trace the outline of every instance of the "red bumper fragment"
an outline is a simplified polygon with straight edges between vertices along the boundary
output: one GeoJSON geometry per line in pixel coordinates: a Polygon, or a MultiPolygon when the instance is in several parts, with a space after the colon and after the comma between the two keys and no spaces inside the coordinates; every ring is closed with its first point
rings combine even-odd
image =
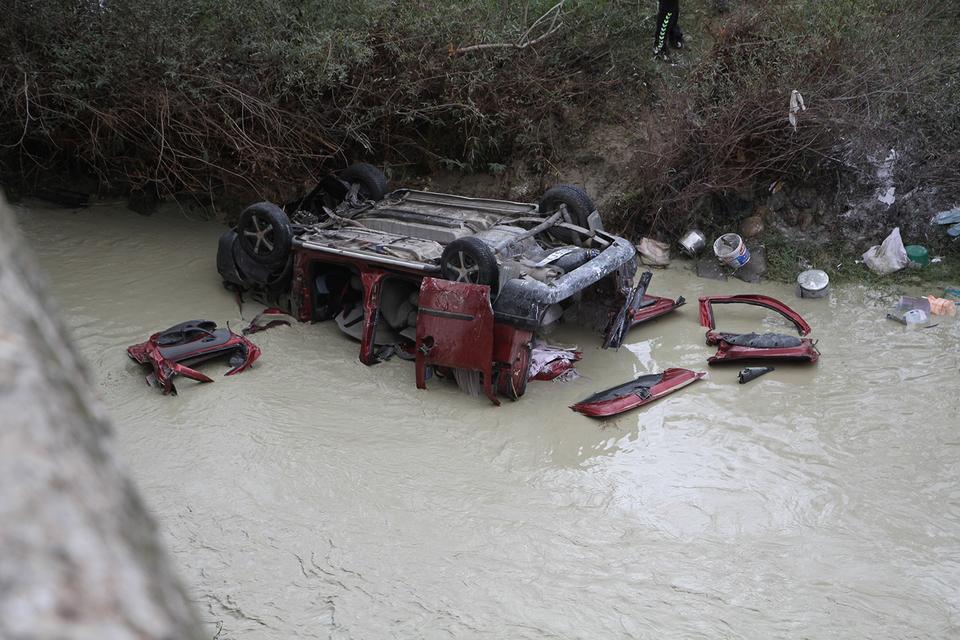
{"type": "Polygon", "coordinates": [[[571,406],[572,410],[591,417],[606,417],[616,415],[646,404],[680,389],[704,377],[707,373],[678,368],[670,368],[660,373],[641,376],[631,381],[597,393],[571,406]]]}

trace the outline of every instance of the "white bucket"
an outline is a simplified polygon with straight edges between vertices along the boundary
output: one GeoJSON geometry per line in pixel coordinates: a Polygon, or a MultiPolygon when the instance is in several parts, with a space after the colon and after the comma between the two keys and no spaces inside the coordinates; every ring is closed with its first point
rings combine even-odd
{"type": "Polygon", "coordinates": [[[750,261],[750,254],[740,235],[733,233],[726,233],[715,240],[713,247],[715,255],[725,264],[735,269],[742,267],[750,261]]]}

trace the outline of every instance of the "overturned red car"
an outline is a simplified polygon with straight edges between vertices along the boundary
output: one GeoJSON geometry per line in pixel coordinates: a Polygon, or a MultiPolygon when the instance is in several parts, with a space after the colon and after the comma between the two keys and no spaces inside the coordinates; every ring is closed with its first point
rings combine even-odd
{"type": "Polygon", "coordinates": [[[516,400],[524,393],[529,375],[531,344],[536,333],[566,318],[593,326],[606,336],[673,310],[684,301],[644,295],[632,304],[629,299],[637,266],[635,247],[627,240],[605,232],[600,216],[587,194],[573,185],[558,185],[546,191],[538,203],[524,203],[404,189],[389,191],[385,175],[372,165],[358,164],[322,179],[308,195],[283,207],[265,202],[247,207],[234,227],[220,238],[216,265],[227,288],[284,309],[303,322],[333,320],[345,332],[360,341],[360,361],[370,366],[395,353],[415,360],[417,386],[424,387],[431,371],[456,379],[461,388],[485,395],[498,405],[497,394],[516,400]]]}

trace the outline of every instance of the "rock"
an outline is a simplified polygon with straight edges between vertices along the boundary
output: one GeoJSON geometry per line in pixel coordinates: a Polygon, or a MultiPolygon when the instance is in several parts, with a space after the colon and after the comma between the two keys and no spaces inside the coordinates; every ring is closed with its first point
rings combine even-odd
{"type": "Polygon", "coordinates": [[[815,205],[817,198],[817,191],[810,187],[800,187],[793,190],[790,199],[793,205],[802,210],[811,208],[815,205]]]}
{"type": "Polygon", "coordinates": [[[770,219],[772,215],[773,211],[769,206],[765,205],[761,205],[756,207],[755,211],[755,215],[760,217],[762,221],[766,221],[770,219]]]}
{"type": "Polygon", "coordinates": [[[759,215],[754,215],[743,220],[740,226],[741,235],[746,238],[753,238],[759,236],[764,231],[764,225],[762,217],[759,215]]]}
{"type": "Polygon", "coordinates": [[[721,264],[715,256],[710,255],[701,257],[698,261],[696,266],[697,276],[704,278],[722,281],[726,281],[727,277],[721,264]]]}
{"type": "Polygon", "coordinates": [[[766,203],[769,208],[774,211],[782,211],[788,206],[789,200],[782,189],[770,195],[766,203]]]}
{"type": "Polygon", "coordinates": [[[739,269],[733,272],[733,276],[745,282],[751,283],[755,283],[759,282],[766,272],[766,265],[765,248],[761,245],[747,245],[751,255],[750,261],[745,265],[739,269]]]}

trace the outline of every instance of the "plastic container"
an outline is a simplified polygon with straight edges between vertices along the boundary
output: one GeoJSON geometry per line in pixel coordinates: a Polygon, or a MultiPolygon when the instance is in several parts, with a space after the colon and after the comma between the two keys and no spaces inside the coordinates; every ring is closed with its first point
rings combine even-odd
{"type": "Polygon", "coordinates": [[[726,233],[715,240],[713,247],[715,255],[725,264],[735,269],[742,267],[750,261],[750,254],[740,235],[733,233],[726,233]]]}
{"type": "Polygon", "coordinates": [[[912,264],[919,266],[927,266],[930,262],[928,251],[925,247],[918,245],[910,245],[905,247],[907,256],[912,264]]]}
{"type": "Polygon", "coordinates": [[[903,314],[903,319],[908,326],[914,326],[926,324],[928,320],[928,316],[926,312],[920,309],[912,309],[903,314]]]}

